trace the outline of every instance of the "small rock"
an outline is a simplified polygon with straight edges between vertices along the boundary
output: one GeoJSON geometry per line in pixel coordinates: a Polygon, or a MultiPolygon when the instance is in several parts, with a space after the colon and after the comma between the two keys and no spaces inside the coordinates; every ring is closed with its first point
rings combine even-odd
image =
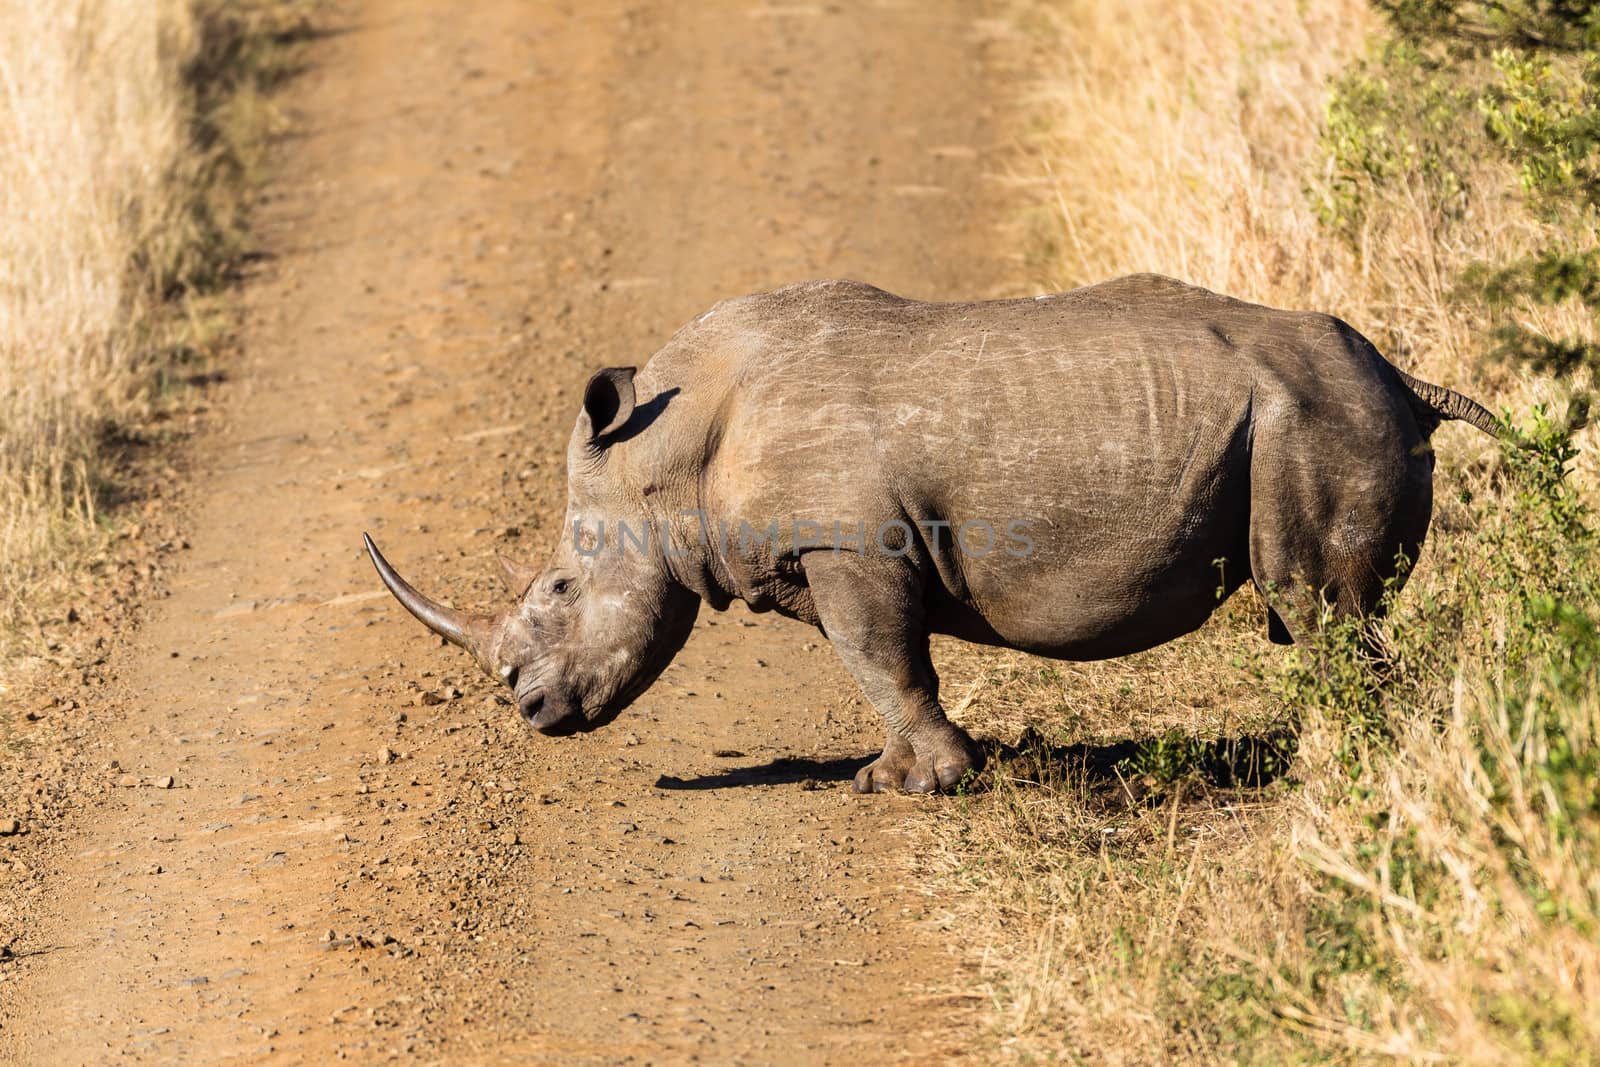
{"type": "Polygon", "coordinates": [[[207,985],[209,982],[209,978],[205,976],[194,976],[189,978],[184,979],[181,984],[187,986],[196,986],[207,985]]]}
{"type": "Polygon", "coordinates": [[[397,757],[395,752],[387,746],[383,746],[378,750],[378,763],[385,765],[393,763],[397,757]]]}
{"type": "Polygon", "coordinates": [[[140,781],[136,776],[130,775],[124,775],[119,778],[117,783],[119,787],[128,788],[134,788],[140,785],[140,781]]]}
{"type": "Polygon", "coordinates": [[[430,691],[424,691],[419,698],[421,704],[427,706],[435,706],[440,705],[446,702],[446,698],[442,695],[436,692],[430,691]]]}
{"type": "Polygon", "coordinates": [[[726,749],[717,749],[713,751],[712,755],[717,758],[742,758],[747,754],[740,750],[728,748],[726,749]]]}
{"type": "Polygon", "coordinates": [[[629,822],[622,822],[618,824],[619,833],[624,834],[635,832],[639,829],[636,824],[629,822]]]}
{"type": "Polygon", "coordinates": [[[516,846],[521,844],[520,836],[515,830],[507,830],[501,835],[500,840],[503,845],[510,846],[516,846]]]}
{"type": "Polygon", "coordinates": [[[641,744],[641,739],[635,734],[629,733],[624,736],[623,741],[625,746],[637,746],[641,744]]]}
{"type": "Polygon", "coordinates": [[[325,931],[320,940],[325,943],[330,943],[337,939],[336,931],[330,928],[325,931]]]}
{"type": "Polygon", "coordinates": [[[149,875],[158,875],[164,873],[162,865],[157,864],[149,867],[146,872],[149,875]]]}
{"type": "Polygon", "coordinates": [[[22,829],[22,825],[20,821],[14,818],[8,818],[6,819],[0,819],[0,836],[11,836],[21,833],[22,829]]]}
{"type": "Polygon", "coordinates": [[[169,776],[163,776],[156,779],[154,783],[157,788],[164,789],[169,789],[173,788],[175,781],[173,777],[169,776]]]}

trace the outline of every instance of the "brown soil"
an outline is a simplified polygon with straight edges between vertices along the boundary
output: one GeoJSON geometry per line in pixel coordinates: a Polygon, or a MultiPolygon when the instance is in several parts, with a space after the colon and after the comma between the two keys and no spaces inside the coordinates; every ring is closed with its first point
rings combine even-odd
{"type": "Polygon", "coordinates": [[[242,357],[218,399],[225,416],[195,444],[182,530],[159,548],[177,562],[138,632],[123,636],[13,740],[28,757],[22,832],[0,838],[5,912],[26,927],[0,931],[0,1060],[39,1063],[359,1060],[786,1063],[955,1058],[972,1035],[959,944],[927,918],[938,906],[908,885],[910,798],[852,796],[847,778],[881,743],[880,727],[815,631],[772,617],[705,612],[692,643],[639,705],[606,731],[562,740],[535,737],[460,653],[440,646],[383,594],[359,546],[364,528],[428,591],[481,605],[495,599],[494,550],[536,560],[554,543],[564,502],[563,450],[582,383],[597,366],[643,362],[675,327],[721,297],[814,276],[851,276],[923,298],[995,296],[1015,282],[1016,263],[998,254],[1000,117],[1014,89],[981,4],[949,0],[832,4],[521,3],[516,0],[351,0],[334,10],[287,102],[297,125],[258,217],[263,257],[243,292],[242,357]]]}

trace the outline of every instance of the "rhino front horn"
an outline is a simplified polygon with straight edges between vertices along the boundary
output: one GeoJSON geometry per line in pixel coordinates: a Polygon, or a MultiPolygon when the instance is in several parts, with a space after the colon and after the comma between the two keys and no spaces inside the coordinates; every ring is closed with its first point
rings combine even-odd
{"type": "Polygon", "coordinates": [[[494,624],[493,617],[465,613],[446,607],[424,596],[398,574],[383,556],[369,535],[364,533],[363,538],[367,551],[384,584],[404,608],[436,634],[465,649],[480,661],[486,640],[494,624]]]}

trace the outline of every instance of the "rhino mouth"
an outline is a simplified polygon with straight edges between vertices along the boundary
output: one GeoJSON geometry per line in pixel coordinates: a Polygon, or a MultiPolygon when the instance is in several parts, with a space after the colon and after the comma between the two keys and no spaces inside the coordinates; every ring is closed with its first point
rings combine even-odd
{"type": "Polygon", "coordinates": [[[540,733],[550,736],[566,736],[582,731],[586,725],[584,718],[576,709],[562,701],[548,700],[543,689],[522,696],[519,701],[519,712],[523,720],[540,733]]]}
{"type": "Polygon", "coordinates": [[[541,687],[517,695],[517,707],[524,722],[542,735],[561,736],[592,732],[611,723],[645,691],[653,679],[653,675],[635,681],[615,698],[598,707],[587,707],[579,700],[564,696],[560,686],[553,690],[541,687]]]}

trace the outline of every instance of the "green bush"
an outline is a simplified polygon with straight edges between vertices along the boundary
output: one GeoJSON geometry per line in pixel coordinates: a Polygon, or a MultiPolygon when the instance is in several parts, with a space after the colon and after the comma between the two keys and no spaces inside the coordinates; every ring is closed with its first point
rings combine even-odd
{"type": "Polygon", "coordinates": [[[1590,323],[1600,322],[1600,253],[1593,241],[1600,224],[1600,6],[1584,0],[1374,0],[1396,30],[1396,37],[1334,84],[1328,103],[1323,136],[1327,172],[1312,190],[1319,219],[1334,233],[1357,250],[1368,227],[1385,225],[1393,207],[1422,204],[1436,232],[1466,222],[1470,193],[1493,205],[1492,193],[1474,171],[1504,169],[1507,197],[1519,197],[1545,229],[1545,246],[1510,263],[1474,263],[1460,277],[1462,298],[1479,301],[1490,315],[1488,348],[1507,359],[1563,376],[1600,363],[1600,350],[1590,334],[1551,336],[1528,322],[1528,310],[1573,303],[1590,323]]]}
{"type": "Polygon", "coordinates": [[[1465,211],[1466,173],[1481,151],[1471,138],[1462,138],[1461,115],[1471,112],[1477,97],[1462,85],[1455,69],[1403,41],[1387,43],[1374,59],[1359,64],[1334,83],[1325,115],[1323,146],[1328,159],[1327,179],[1315,190],[1315,206],[1320,222],[1353,247],[1361,243],[1363,231],[1381,213],[1383,201],[1399,188],[1429,205],[1439,227],[1460,221],[1465,211]]]}

